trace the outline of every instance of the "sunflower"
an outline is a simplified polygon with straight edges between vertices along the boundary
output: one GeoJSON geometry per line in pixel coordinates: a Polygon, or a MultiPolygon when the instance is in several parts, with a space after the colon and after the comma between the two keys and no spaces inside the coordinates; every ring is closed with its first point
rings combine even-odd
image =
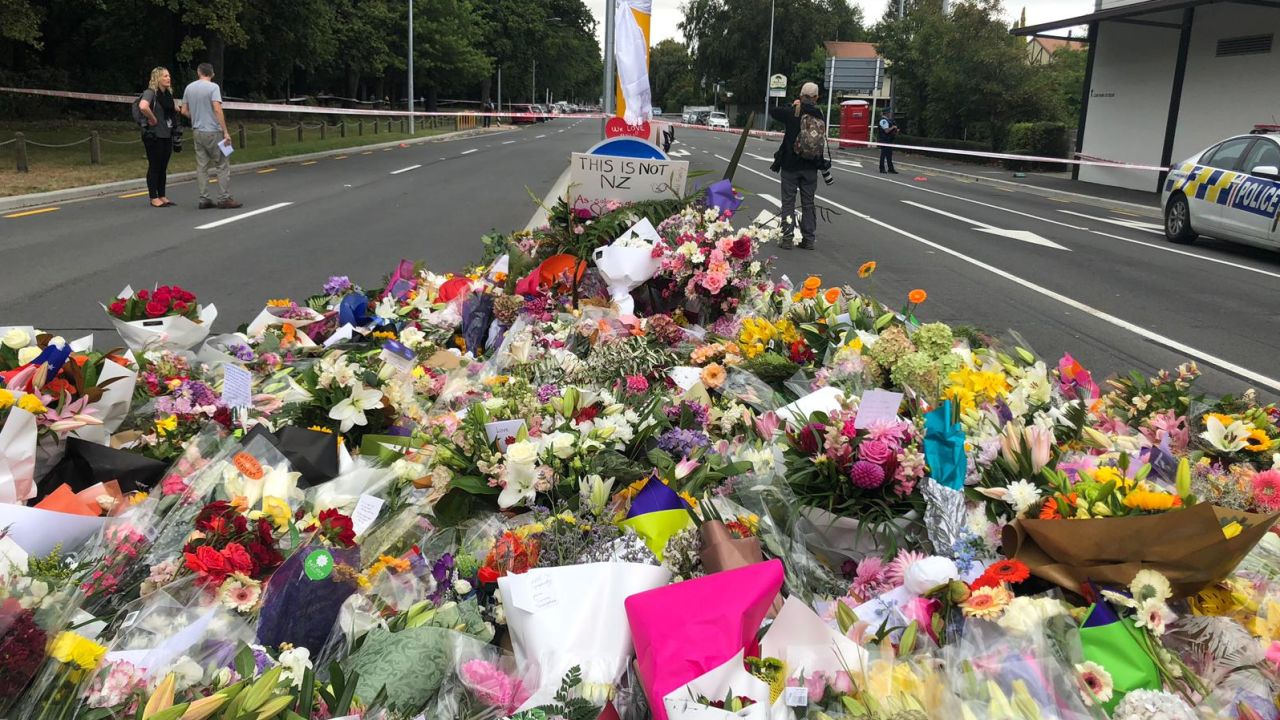
{"type": "Polygon", "coordinates": [[[865,279],[872,275],[876,269],[877,265],[876,261],[866,261],[858,269],[857,274],[860,279],[865,279]]]}
{"type": "Polygon", "coordinates": [[[1262,453],[1271,449],[1273,442],[1264,431],[1255,428],[1251,430],[1245,440],[1245,450],[1255,453],[1262,453]]]}
{"type": "Polygon", "coordinates": [[[921,304],[927,300],[927,292],[922,289],[914,289],[909,293],[908,298],[909,302],[913,304],[921,304]]]}

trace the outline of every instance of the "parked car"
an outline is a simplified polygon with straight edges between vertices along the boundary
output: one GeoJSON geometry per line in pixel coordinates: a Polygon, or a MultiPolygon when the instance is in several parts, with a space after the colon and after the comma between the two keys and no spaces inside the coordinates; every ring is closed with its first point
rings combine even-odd
{"type": "Polygon", "coordinates": [[[711,128],[730,129],[730,125],[726,114],[722,112],[710,112],[706,123],[710,129],[711,128]]]}
{"type": "Polygon", "coordinates": [[[513,113],[512,124],[533,124],[537,122],[536,118],[529,115],[536,112],[533,105],[527,104],[513,104],[509,106],[509,111],[513,113]]]}
{"type": "Polygon", "coordinates": [[[1280,250],[1280,231],[1276,228],[1280,217],[1280,125],[1259,125],[1249,134],[1229,138],[1170,168],[1162,193],[1165,233],[1170,242],[1189,244],[1201,235],[1280,250]]]}
{"type": "Polygon", "coordinates": [[[651,113],[652,117],[658,117],[663,115],[663,109],[658,106],[653,106],[651,109],[651,113]]]}

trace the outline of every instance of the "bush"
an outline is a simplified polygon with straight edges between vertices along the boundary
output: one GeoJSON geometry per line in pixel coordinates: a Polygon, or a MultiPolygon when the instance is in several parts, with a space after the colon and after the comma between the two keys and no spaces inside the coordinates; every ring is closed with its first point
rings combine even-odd
{"type": "MultiPolygon", "coordinates": [[[[931,138],[899,134],[895,144],[951,150],[960,150],[980,152],[989,152],[993,149],[989,144],[981,142],[940,138],[931,138]]],[[[936,157],[967,162],[984,163],[990,162],[987,158],[969,156],[949,153],[933,152],[926,150],[903,151],[931,157],[936,157]]]]}
{"type": "MultiPolygon", "coordinates": [[[[1020,154],[1047,157],[1058,157],[1065,158],[1070,156],[1067,127],[1062,122],[1035,122],[1033,123],[1017,123],[1010,126],[1006,152],[1012,154],[1020,154]]],[[[1007,169],[1013,170],[1036,169],[1063,170],[1066,166],[1053,163],[1040,163],[1017,160],[1005,160],[1004,164],[1007,169]]]]}

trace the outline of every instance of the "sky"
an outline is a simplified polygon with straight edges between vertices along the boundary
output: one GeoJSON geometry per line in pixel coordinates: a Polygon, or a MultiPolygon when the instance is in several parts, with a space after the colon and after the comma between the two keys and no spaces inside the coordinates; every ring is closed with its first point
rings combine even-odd
{"type": "MultiPolygon", "coordinates": [[[[1084,14],[1094,10],[1094,0],[1003,0],[1007,17],[1011,23],[1020,15],[1022,8],[1026,7],[1028,24],[1035,24],[1084,14]]],[[[655,44],[664,39],[684,40],[677,26],[682,18],[681,6],[684,0],[653,0],[653,15],[651,31],[651,43],[655,44]]],[[[864,16],[869,25],[878,21],[885,8],[886,0],[850,0],[854,4],[862,7],[864,16]]],[[[584,0],[600,22],[598,34],[603,39],[603,20],[605,0],[584,0]]]]}

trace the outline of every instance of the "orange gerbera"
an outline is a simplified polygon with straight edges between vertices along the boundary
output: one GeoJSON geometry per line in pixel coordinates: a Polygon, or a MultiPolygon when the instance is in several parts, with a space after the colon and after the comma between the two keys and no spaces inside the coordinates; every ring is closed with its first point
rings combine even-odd
{"type": "Polygon", "coordinates": [[[821,279],[816,276],[810,276],[804,281],[803,286],[805,289],[816,290],[821,287],[821,279]]]}
{"type": "Polygon", "coordinates": [[[700,375],[700,379],[703,385],[709,389],[716,389],[723,385],[727,376],[725,368],[716,362],[704,367],[700,375]]]}
{"type": "Polygon", "coordinates": [[[913,289],[908,296],[908,300],[913,304],[921,304],[927,300],[927,292],[922,289],[913,289]]]}
{"type": "Polygon", "coordinates": [[[865,279],[871,275],[877,268],[877,263],[874,261],[867,261],[860,266],[857,272],[859,278],[865,279]]]}
{"type": "Polygon", "coordinates": [[[826,291],[824,298],[828,304],[834,304],[840,300],[842,294],[840,288],[831,288],[826,291]]]}

